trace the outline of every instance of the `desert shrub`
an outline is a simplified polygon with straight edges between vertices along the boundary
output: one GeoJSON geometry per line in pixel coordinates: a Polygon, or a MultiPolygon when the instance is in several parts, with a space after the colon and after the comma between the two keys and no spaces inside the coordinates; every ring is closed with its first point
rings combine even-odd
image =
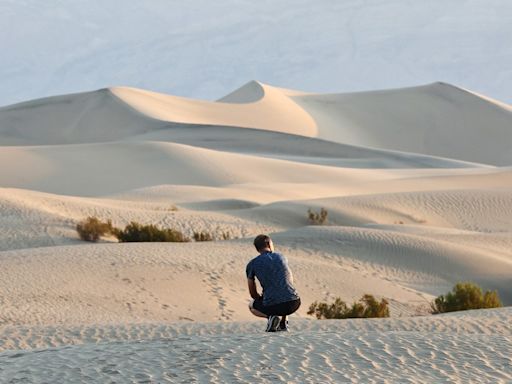
{"type": "Polygon", "coordinates": [[[214,239],[213,235],[211,233],[204,231],[200,231],[202,232],[195,232],[193,233],[193,237],[195,241],[213,241],[214,239]]]}
{"type": "Polygon", "coordinates": [[[114,234],[120,242],[187,242],[191,240],[178,230],[165,228],[166,229],[161,229],[154,225],[143,225],[136,222],[132,222],[122,230],[117,229],[114,234]]]}
{"type": "Polygon", "coordinates": [[[90,216],[77,224],[76,229],[79,235],[80,239],[86,241],[97,242],[101,236],[108,234],[112,234],[114,230],[112,225],[111,220],[104,222],[95,217],[90,216]]]}
{"type": "Polygon", "coordinates": [[[462,282],[455,285],[451,292],[437,297],[431,305],[432,311],[433,314],[465,310],[503,307],[497,292],[498,291],[487,291],[483,294],[481,288],[475,284],[468,282],[462,282]]]}
{"type": "Polygon", "coordinates": [[[315,225],[321,225],[325,223],[326,223],[328,214],[327,210],[323,208],[321,208],[320,212],[316,212],[311,209],[308,209],[308,217],[311,223],[315,225]]]}
{"type": "Polygon", "coordinates": [[[232,237],[230,231],[223,231],[218,228],[217,228],[215,232],[215,235],[209,232],[205,231],[195,232],[194,230],[193,237],[195,241],[213,241],[216,239],[226,240],[230,240],[232,237]]]}
{"type": "Polygon", "coordinates": [[[345,314],[348,312],[348,308],[345,302],[340,299],[341,298],[336,298],[333,304],[328,304],[324,302],[321,303],[315,302],[311,304],[307,313],[307,314],[311,315],[315,315],[319,319],[325,318],[326,319],[335,319],[346,318],[345,314]]]}
{"type": "Polygon", "coordinates": [[[345,302],[340,299],[342,298],[336,298],[332,304],[315,302],[311,304],[307,313],[310,315],[315,315],[317,319],[335,319],[362,318],[389,317],[389,310],[387,300],[383,299],[379,302],[372,295],[366,294],[357,302],[354,302],[351,307],[348,307],[345,302]]]}
{"type": "Polygon", "coordinates": [[[232,238],[231,233],[230,231],[223,231],[222,233],[221,231],[221,236],[222,240],[230,240],[232,238]]]}

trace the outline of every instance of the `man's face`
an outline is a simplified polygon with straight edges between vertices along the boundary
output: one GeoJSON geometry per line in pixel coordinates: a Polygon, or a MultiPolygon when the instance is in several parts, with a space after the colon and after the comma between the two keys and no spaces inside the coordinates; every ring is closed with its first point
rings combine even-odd
{"type": "Polygon", "coordinates": [[[272,240],[270,240],[269,243],[269,245],[271,252],[274,252],[274,246],[272,240]]]}

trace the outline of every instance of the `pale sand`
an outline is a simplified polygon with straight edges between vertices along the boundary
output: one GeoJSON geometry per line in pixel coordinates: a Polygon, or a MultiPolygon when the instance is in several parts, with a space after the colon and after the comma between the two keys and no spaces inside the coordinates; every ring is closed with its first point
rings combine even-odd
{"type": "Polygon", "coordinates": [[[397,90],[334,95],[305,94],[252,82],[217,102],[196,101],[126,87],[38,100],[0,109],[0,306],[0,382],[74,382],[79,380],[158,382],[357,382],[458,381],[505,382],[511,380],[511,308],[437,316],[413,317],[428,313],[430,301],[460,281],[473,281],[488,289],[497,289],[506,306],[512,304],[512,114],[509,106],[443,83],[397,90]],[[291,319],[291,334],[263,334],[264,320],[257,321],[247,310],[248,297],[244,268],[254,253],[252,238],[258,233],[271,233],[278,249],[288,257],[304,305],[291,319]],[[122,227],[131,221],[177,228],[191,237],[194,231],[209,231],[219,239],[228,232],[232,240],[202,243],[118,244],[108,238],[95,245],[80,242],[74,225],[87,216],[96,216],[122,227]],[[315,321],[305,313],[311,303],[340,297],[350,303],[367,292],[390,301],[392,320],[315,321]],[[311,226],[306,214],[309,208],[330,212],[326,226],[311,226]]]}
{"type": "Polygon", "coordinates": [[[512,344],[511,309],[477,311],[442,316],[393,319],[330,321],[294,321],[291,333],[266,334],[261,332],[261,324],[252,322],[157,324],[140,325],[134,324],[58,328],[50,327],[6,327],[2,333],[3,339],[15,340],[15,344],[3,344],[0,359],[4,368],[2,375],[5,382],[17,380],[30,383],[57,382],[190,382],[218,383],[229,382],[258,382],[329,383],[352,382],[378,383],[415,382],[473,382],[504,383],[512,380],[510,368],[512,344]]]}

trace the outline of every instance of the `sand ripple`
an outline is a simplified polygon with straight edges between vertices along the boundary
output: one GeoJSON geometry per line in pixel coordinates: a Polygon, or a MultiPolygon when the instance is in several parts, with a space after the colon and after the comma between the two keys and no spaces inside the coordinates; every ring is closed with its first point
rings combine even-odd
{"type": "Polygon", "coordinates": [[[512,378],[512,346],[511,307],[498,310],[476,311],[448,315],[411,318],[337,321],[316,321],[294,320],[291,333],[266,334],[262,331],[262,322],[171,324],[136,324],[129,326],[93,326],[69,328],[44,327],[39,328],[5,327],[0,334],[4,351],[0,353],[0,383],[97,382],[162,383],[166,382],[209,383],[242,382],[332,383],[349,382],[382,383],[411,382],[510,382],[512,378]],[[29,348],[38,344],[38,350],[29,348]]]}
{"type": "Polygon", "coordinates": [[[305,332],[285,334],[242,334],[213,336],[181,336],[167,340],[116,342],[92,344],[26,352],[5,352],[0,355],[2,382],[8,383],[81,382],[85,381],[154,383],[169,382],[210,383],[239,382],[295,382],[300,383],[335,382],[415,382],[419,381],[440,382],[449,381],[472,382],[476,379],[481,382],[504,382],[512,379],[511,367],[512,336],[490,335],[474,335],[470,338],[463,334],[432,334],[416,332],[368,332],[356,334],[349,332],[305,332]]]}

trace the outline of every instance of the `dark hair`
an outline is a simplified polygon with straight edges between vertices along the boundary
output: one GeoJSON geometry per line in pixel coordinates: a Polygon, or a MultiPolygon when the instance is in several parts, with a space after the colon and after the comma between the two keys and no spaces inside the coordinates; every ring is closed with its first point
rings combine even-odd
{"type": "Polygon", "coordinates": [[[255,238],[253,243],[257,250],[257,251],[261,251],[263,249],[267,247],[270,247],[271,238],[267,235],[261,234],[255,238]]]}

